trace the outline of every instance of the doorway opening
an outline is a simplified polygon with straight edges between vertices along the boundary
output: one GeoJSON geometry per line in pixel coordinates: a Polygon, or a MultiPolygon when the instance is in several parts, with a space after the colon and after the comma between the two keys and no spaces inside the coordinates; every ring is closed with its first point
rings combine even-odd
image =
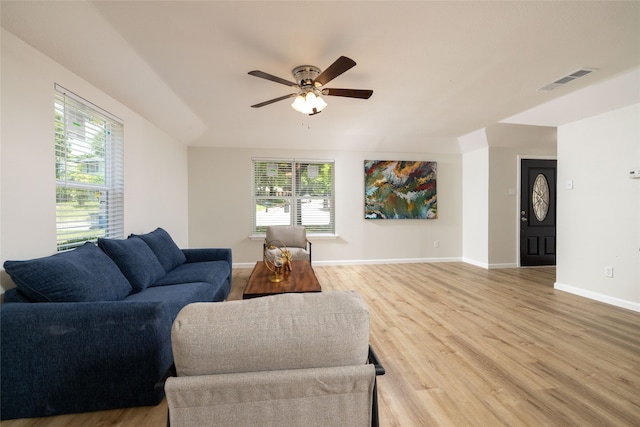
{"type": "Polygon", "coordinates": [[[520,163],[520,192],[519,229],[519,266],[556,266],[556,193],[557,159],[527,159],[521,158],[520,163]]]}

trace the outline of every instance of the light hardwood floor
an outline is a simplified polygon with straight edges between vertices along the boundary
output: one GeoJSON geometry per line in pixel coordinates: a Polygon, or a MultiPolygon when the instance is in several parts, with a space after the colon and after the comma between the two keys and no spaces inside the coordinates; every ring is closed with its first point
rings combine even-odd
{"type": "MultiPolygon", "coordinates": [[[[555,268],[487,270],[462,263],[314,266],[323,291],[356,290],[362,294],[371,311],[371,341],[387,372],[378,381],[381,426],[640,426],[640,314],[554,290],[555,268]]],[[[129,427],[164,426],[166,422],[166,404],[158,406],[2,422],[3,427],[49,426],[125,426],[129,427]]],[[[230,300],[240,298],[250,270],[237,268],[230,300]]]]}

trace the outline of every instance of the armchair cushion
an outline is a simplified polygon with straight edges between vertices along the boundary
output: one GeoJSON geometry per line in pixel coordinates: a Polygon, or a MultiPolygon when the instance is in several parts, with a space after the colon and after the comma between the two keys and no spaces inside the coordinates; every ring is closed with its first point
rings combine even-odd
{"type": "Polygon", "coordinates": [[[266,230],[266,242],[268,243],[275,240],[281,242],[288,247],[293,247],[306,248],[307,246],[306,229],[302,226],[280,225],[282,226],[268,226],[266,230]]]}
{"type": "MultiPolygon", "coordinates": [[[[302,248],[293,247],[287,246],[287,250],[288,250],[291,256],[291,261],[309,261],[309,252],[302,248]]],[[[280,250],[274,249],[266,249],[271,259],[281,254],[280,250]]]]}
{"type": "Polygon", "coordinates": [[[355,292],[337,292],[288,294],[238,301],[229,301],[224,304],[193,303],[183,308],[177,316],[172,329],[172,346],[178,376],[221,374],[245,372],[361,365],[367,363],[369,335],[369,310],[360,295],[355,292]]]}
{"type": "Polygon", "coordinates": [[[21,261],[6,261],[3,266],[15,283],[18,290],[33,302],[72,302],[115,301],[124,299],[131,291],[131,286],[113,261],[93,243],[88,242],[72,251],[63,252],[46,257],[21,261]]]}

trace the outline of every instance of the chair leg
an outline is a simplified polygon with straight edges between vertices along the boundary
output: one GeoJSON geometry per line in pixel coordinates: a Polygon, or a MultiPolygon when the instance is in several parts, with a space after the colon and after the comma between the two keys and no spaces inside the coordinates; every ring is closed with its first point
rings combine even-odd
{"type": "Polygon", "coordinates": [[[377,396],[377,380],[374,379],[373,395],[372,410],[372,417],[371,426],[374,427],[379,427],[378,401],[377,396]]]}
{"type": "MultiPolygon", "coordinates": [[[[372,406],[372,416],[371,427],[378,427],[379,425],[378,403],[377,394],[377,379],[374,379],[373,393],[372,406]]],[[[368,361],[375,366],[376,376],[385,374],[385,370],[380,361],[377,355],[373,349],[371,345],[369,345],[369,350],[368,361]]]]}

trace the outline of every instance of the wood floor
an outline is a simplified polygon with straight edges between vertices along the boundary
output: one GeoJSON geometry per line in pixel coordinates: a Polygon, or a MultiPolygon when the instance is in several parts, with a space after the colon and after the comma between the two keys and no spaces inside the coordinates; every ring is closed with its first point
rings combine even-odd
{"type": "MultiPolygon", "coordinates": [[[[371,341],[387,372],[378,381],[381,426],[640,426],[640,314],[554,290],[555,268],[486,270],[463,263],[435,263],[347,266],[315,266],[315,271],[324,291],[355,290],[362,294],[371,311],[371,341]]],[[[158,406],[2,422],[2,427],[49,426],[125,426],[129,427],[164,426],[166,422],[166,404],[158,406]]],[[[234,284],[230,299],[240,299],[250,269],[234,269],[234,284]]]]}

